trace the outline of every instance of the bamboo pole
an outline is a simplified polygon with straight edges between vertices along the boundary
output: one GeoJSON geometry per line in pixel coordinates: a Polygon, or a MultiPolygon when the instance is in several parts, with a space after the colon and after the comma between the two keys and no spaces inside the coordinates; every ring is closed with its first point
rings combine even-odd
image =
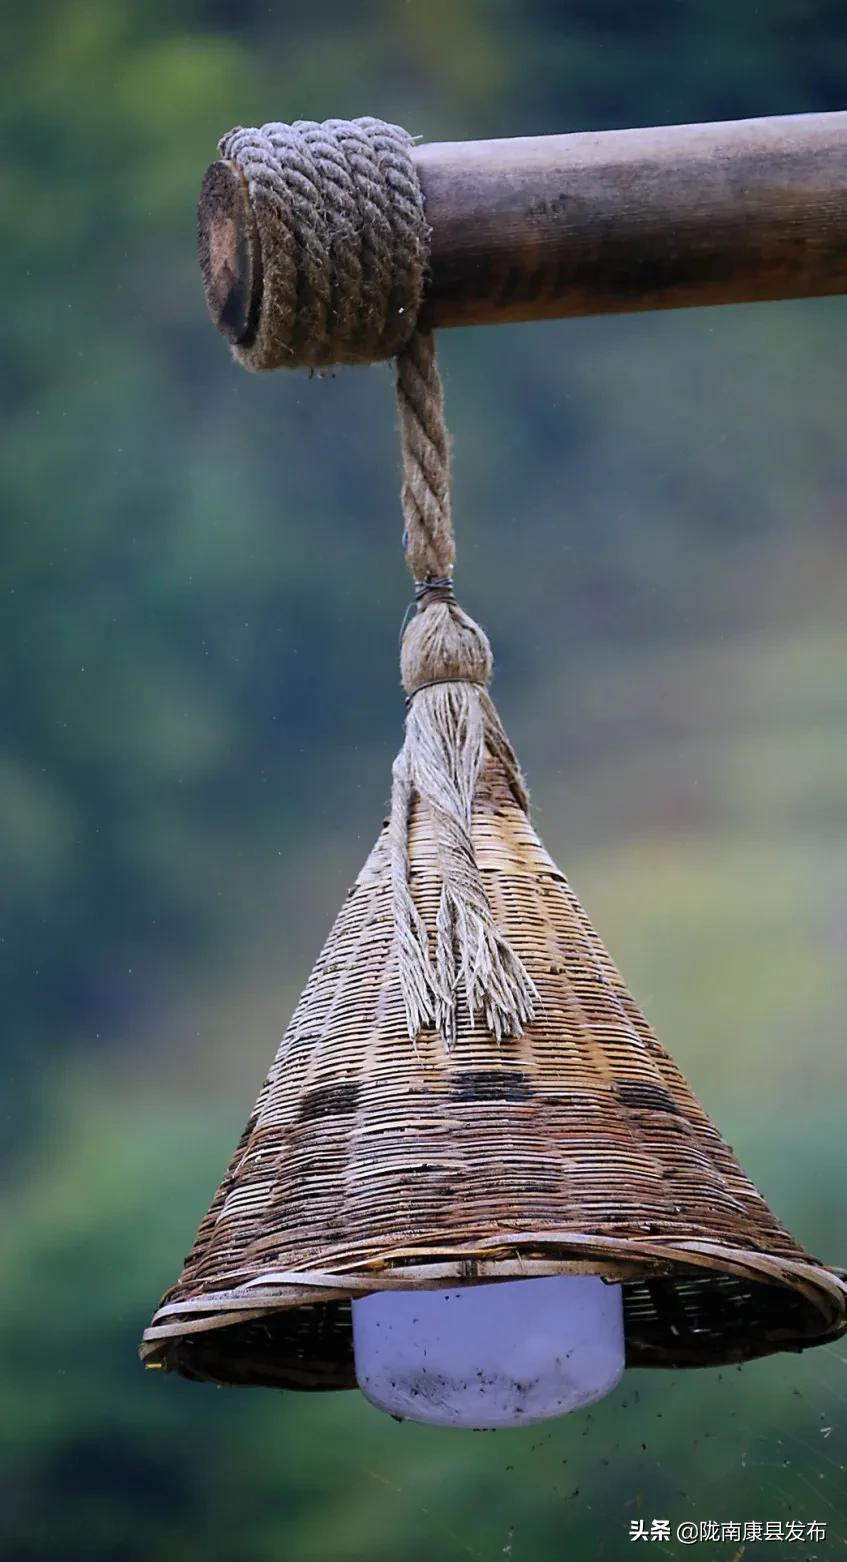
{"type": "MultiPolygon", "coordinates": [[[[432,231],[430,273],[421,322],[437,328],[847,293],[847,112],[728,122],[470,142],[423,144],[413,151],[432,231]]],[[[216,162],[204,176],[199,209],[199,248],[209,309],[219,330],[232,341],[249,340],[263,302],[261,256],[244,179],[232,163],[216,162]]]]}

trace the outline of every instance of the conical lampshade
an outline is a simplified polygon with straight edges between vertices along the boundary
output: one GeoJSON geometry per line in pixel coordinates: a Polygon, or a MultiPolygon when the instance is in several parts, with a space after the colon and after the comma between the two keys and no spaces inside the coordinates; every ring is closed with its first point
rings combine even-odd
{"type": "MultiPolygon", "coordinates": [[[[397,974],[388,847],[384,830],[344,904],[297,1007],[261,1094],[176,1285],[165,1296],[142,1343],[145,1362],[197,1379],[309,1389],[354,1387],[350,1300],[363,1294],[559,1274],[595,1274],[623,1284],[628,1366],[691,1366],[734,1362],[834,1339],[847,1325],[847,1289],[837,1274],[813,1260],[782,1227],[745,1174],[637,1007],[570,887],[540,842],[497,760],[489,757],[478,788],[473,827],[475,849],[495,917],[530,972],[540,996],[536,1019],[519,1038],[498,1041],[460,1010],[457,1040],[449,1051],[434,1031],[409,1041],[397,974]]],[[[432,819],[417,803],[411,826],[412,890],[428,927],[434,925],[439,893],[432,819]]]]}

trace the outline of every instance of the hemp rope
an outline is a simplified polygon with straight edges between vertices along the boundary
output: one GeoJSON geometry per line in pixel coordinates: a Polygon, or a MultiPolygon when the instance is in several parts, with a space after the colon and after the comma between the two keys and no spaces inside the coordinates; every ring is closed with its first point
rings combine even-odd
{"type": "Polygon", "coordinates": [[[423,196],[410,154],[412,139],[403,129],[372,118],[271,124],[258,129],[235,129],[220,141],[221,155],[237,164],[246,180],[260,242],[263,271],[263,305],[254,338],[233,348],[238,361],[255,370],[361,364],[395,357],[403,478],[404,545],[418,608],[402,635],[401,671],[407,702],[405,742],[394,764],[388,835],[399,976],[410,1037],[429,1025],[439,1028],[448,1046],[456,1039],[458,995],[463,992],[472,1021],[478,1013],[496,1038],[519,1034],[533,1016],[537,990],[521,961],[496,926],[470,836],[473,803],[486,750],[500,761],[519,804],[528,809],[526,784],[487,689],[494,664],[487,636],[453,599],[452,579],[455,551],[450,502],[449,447],[433,335],[416,327],[430,241],[423,196]],[[409,843],[410,810],[417,794],[434,819],[441,890],[433,943],[412,894],[409,843]]]}

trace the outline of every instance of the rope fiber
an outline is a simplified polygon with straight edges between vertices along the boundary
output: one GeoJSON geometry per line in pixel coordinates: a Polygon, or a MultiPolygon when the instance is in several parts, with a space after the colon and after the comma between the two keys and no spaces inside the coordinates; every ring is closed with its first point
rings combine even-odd
{"type": "Polygon", "coordinates": [[[260,242],[264,282],[261,311],[254,339],[232,350],[249,369],[320,368],[395,358],[401,455],[405,555],[415,584],[416,612],[404,630],[400,670],[407,697],[406,739],[394,765],[389,830],[398,969],[410,1037],[434,1025],[450,1046],[456,1037],[459,999],[463,994],[471,1023],[477,1014],[495,1037],[519,1034],[533,1016],[537,993],[523,964],[495,924],[471,837],[473,805],[486,753],[499,761],[520,807],[529,808],[523,777],[487,690],[492,670],[492,652],[484,631],[457,605],[452,584],[455,549],[450,500],[449,443],[433,335],[417,326],[427,264],[429,233],[421,188],[410,152],[414,142],[404,129],[370,117],[349,121],[270,123],[258,129],[234,129],[219,142],[222,156],[238,165],[246,181],[260,242]],[[441,893],[435,928],[428,929],[414,899],[409,848],[410,816],[417,797],[436,822],[441,893]]]}

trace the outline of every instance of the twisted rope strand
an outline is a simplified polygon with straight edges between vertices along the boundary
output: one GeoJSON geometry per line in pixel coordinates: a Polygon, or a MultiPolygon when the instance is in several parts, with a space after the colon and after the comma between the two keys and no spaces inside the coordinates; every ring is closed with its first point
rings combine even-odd
{"type": "Polygon", "coordinates": [[[403,466],[402,503],[406,532],[406,559],[415,582],[452,575],[455,554],[450,495],[450,452],[444,412],[443,391],[432,334],[417,330],[397,360],[396,386],[403,466]]]}
{"type": "Polygon", "coordinates": [[[344,340],[357,341],[364,273],[362,258],[362,214],[357,188],[340,137],[343,132],[344,121],[331,121],[325,126],[301,120],[296,126],[313,156],[321,176],[330,250],[328,270],[331,281],[330,319],[334,324],[334,333],[344,340]]]}
{"type": "Polygon", "coordinates": [[[463,996],[471,1023],[478,1013],[496,1038],[517,1034],[532,1020],[537,993],[526,969],[496,926],[472,842],[472,809],[486,753],[499,762],[521,807],[529,806],[523,778],[487,690],[492,670],[491,648],[482,629],[456,603],[451,585],[455,551],[450,500],[450,452],[434,338],[417,327],[429,238],[422,192],[410,155],[411,139],[405,131],[375,118],[298,122],[231,131],[220,143],[221,154],[237,163],[247,182],[263,255],[263,304],[254,339],[233,349],[248,368],[322,367],[396,357],[396,386],[403,469],[402,492],[406,555],[415,585],[417,611],[402,635],[401,673],[408,700],[405,742],[394,764],[388,836],[399,979],[411,1040],[426,1026],[437,1026],[449,1046],[456,1040],[459,996],[463,996]],[[434,929],[428,930],[412,893],[409,831],[414,798],[434,816],[441,891],[434,929]]]}

